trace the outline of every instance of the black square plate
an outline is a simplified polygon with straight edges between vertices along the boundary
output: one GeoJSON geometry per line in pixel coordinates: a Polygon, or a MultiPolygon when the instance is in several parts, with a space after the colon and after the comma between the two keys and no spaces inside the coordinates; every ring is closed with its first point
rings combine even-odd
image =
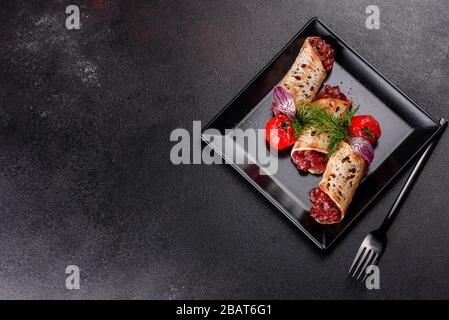
{"type": "MultiPolygon", "coordinates": [[[[309,189],[317,186],[321,178],[313,175],[300,175],[290,158],[289,151],[278,155],[278,171],[273,175],[259,175],[259,164],[249,164],[243,165],[232,163],[233,167],[249,181],[321,249],[327,249],[365,209],[431,139],[441,128],[439,123],[378,72],[317,18],[313,18],[282,50],[203,130],[202,139],[216,151],[221,152],[212,140],[210,135],[205,135],[205,130],[213,128],[223,133],[227,129],[264,129],[266,121],[272,117],[271,107],[272,91],[291,66],[307,36],[318,35],[331,44],[335,51],[335,61],[333,69],[325,80],[325,84],[339,85],[343,92],[348,95],[359,109],[358,114],[371,114],[380,122],[382,130],[382,136],[375,148],[375,159],[357,191],[343,221],[338,224],[328,225],[320,225],[307,215],[311,205],[308,196],[309,189]]],[[[235,147],[249,157],[255,158],[245,145],[235,147]]]]}

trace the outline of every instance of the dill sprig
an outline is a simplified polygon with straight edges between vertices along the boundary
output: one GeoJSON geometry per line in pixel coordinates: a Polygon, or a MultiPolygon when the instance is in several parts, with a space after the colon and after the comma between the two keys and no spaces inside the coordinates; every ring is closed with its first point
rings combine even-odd
{"type": "Polygon", "coordinates": [[[294,134],[297,137],[299,137],[307,127],[319,125],[318,120],[322,115],[322,114],[326,114],[326,106],[305,102],[301,102],[296,105],[296,117],[291,120],[293,120],[294,134]]]}
{"type": "Polygon", "coordinates": [[[325,133],[329,134],[330,138],[327,157],[330,157],[337,149],[341,142],[349,138],[348,130],[354,115],[357,111],[359,107],[351,107],[350,110],[341,117],[338,117],[334,114],[326,112],[326,106],[307,102],[302,102],[297,105],[297,112],[296,117],[292,119],[293,123],[294,133],[295,137],[299,137],[307,127],[314,127],[320,134],[325,133]]]}
{"type": "Polygon", "coordinates": [[[348,130],[351,123],[354,115],[357,111],[359,107],[351,107],[349,111],[340,118],[334,114],[328,113],[323,113],[317,114],[318,118],[317,120],[318,124],[316,127],[318,133],[329,133],[330,139],[328,149],[328,157],[330,157],[337,149],[341,142],[349,138],[348,130]]]}

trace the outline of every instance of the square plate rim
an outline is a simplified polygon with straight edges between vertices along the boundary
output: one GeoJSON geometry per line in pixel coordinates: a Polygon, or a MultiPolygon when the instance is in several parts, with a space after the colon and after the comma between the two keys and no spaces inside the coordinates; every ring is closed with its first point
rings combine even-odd
{"type": "Polygon", "coordinates": [[[361,214],[378,198],[379,194],[385,190],[398,176],[404,172],[415,159],[442,130],[442,126],[440,122],[425,110],[399,88],[379,71],[343,40],[321,20],[315,16],[310,19],[280,50],[264,67],[260,69],[252,79],[215,115],[207,123],[201,130],[201,140],[209,146],[223,158],[226,163],[230,165],[280,211],[316,245],[323,252],[328,251],[341,237],[349,227],[353,226],[354,222],[359,219],[361,214]],[[322,25],[326,30],[330,34],[356,56],[395,90],[404,97],[415,107],[428,117],[432,121],[434,122],[437,128],[433,134],[427,139],[407,161],[405,161],[401,168],[386,181],[383,187],[376,192],[359,211],[359,213],[352,222],[345,226],[333,240],[326,245],[319,242],[296,220],[292,218],[290,214],[269,194],[264,190],[252,179],[248,176],[244,170],[230,160],[219,150],[212,145],[204,135],[205,131],[210,128],[211,124],[222,115],[246,89],[284,52],[298,37],[305,30],[312,24],[317,22],[322,25]]]}

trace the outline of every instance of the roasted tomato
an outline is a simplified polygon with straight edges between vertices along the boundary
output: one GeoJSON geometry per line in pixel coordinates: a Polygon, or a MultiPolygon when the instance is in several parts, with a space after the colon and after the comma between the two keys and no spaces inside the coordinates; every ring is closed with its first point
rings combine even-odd
{"type": "Polygon", "coordinates": [[[289,117],[282,114],[279,114],[268,121],[266,125],[265,130],[266,139],[270,144],[273,147],[279,150],[284,149],[292,145],[296,141],[296,137],[294,135],[293,124],[289,117]]]}
{"type": "Polygon", "coordinates": [[[381,136],[381,131],[380,126],[376,119],[369,115],[360,115],[353,117],[352,122],[349,128],[349,135],[352,137],[362,137],[368,140],[373,145],[381,136]]]}

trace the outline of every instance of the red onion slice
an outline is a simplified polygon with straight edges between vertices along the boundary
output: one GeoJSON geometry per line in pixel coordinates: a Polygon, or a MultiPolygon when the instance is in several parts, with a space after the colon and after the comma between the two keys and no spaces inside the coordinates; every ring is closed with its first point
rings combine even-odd
{"type": "Polygon", "coordinates": [[[289,117],[294,117],[296,114],[296,109],[293,97],[292,96],[287,90],[282,87],[279,86],[274,89],[273,94],[273,100],[274,102],[273,107],[273,111],[274,115],[283,114],[289,117]]]}
{"type": "Polygon", "coordinates": [[[373,161],[374,157],[374,150],[370,142],[364,138],[360,137],[354,137],[350,139],[350,144],[355,153],[359,155],[368,162],[370,163],[373,161]]]}

